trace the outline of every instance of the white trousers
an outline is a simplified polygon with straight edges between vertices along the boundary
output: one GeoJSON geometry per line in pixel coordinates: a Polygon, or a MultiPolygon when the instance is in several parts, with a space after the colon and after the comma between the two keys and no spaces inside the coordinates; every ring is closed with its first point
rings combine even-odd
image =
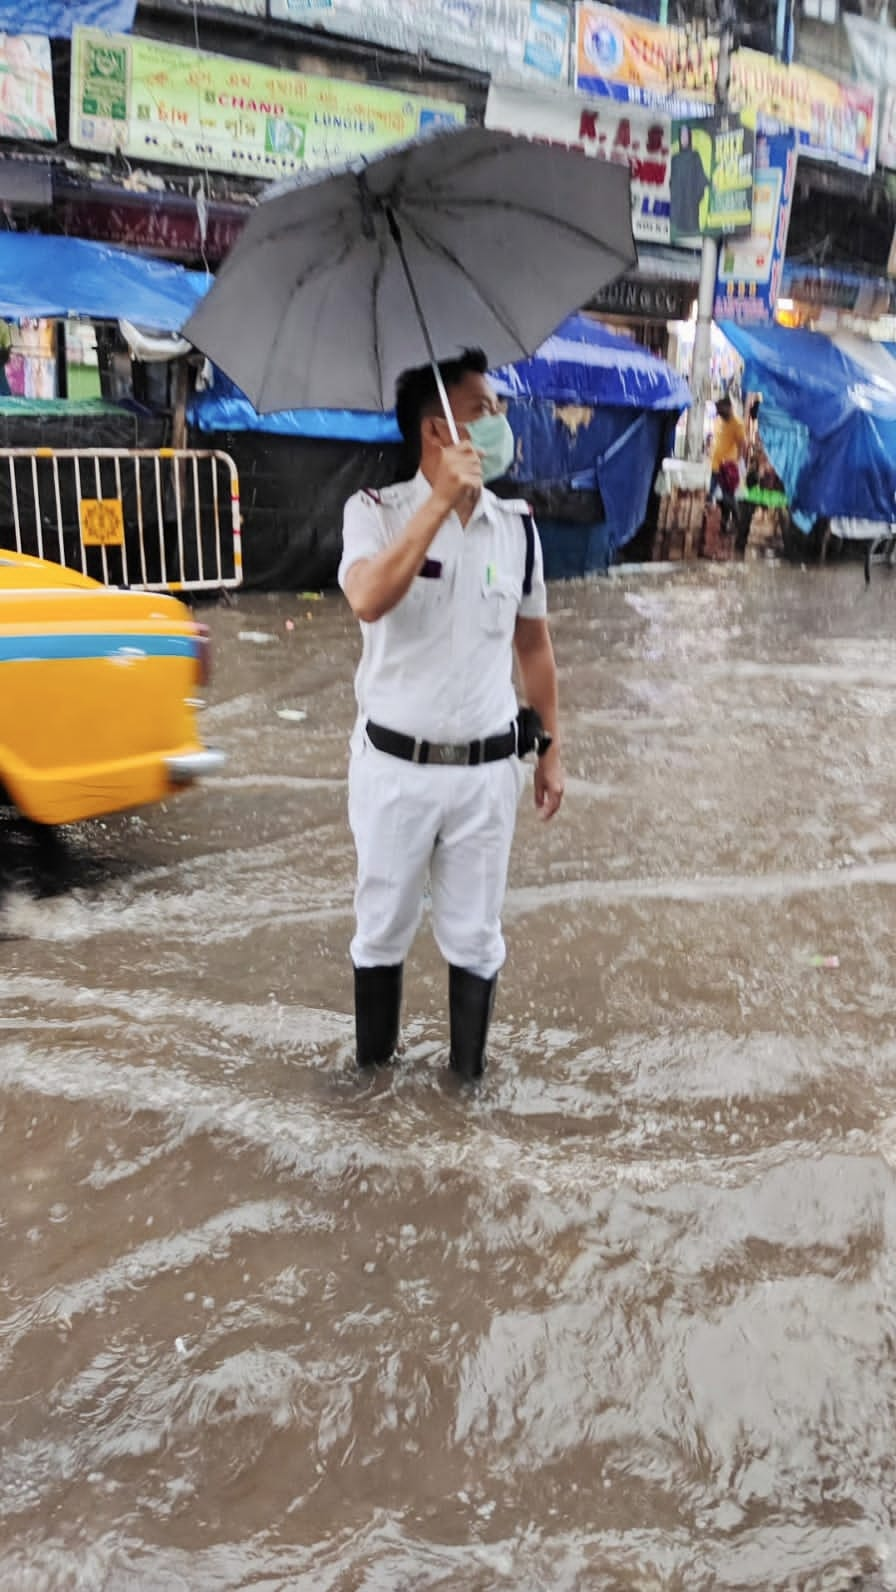
{"type": "Polygon", "coordinates": [[[504,964],[506,950],[501,928],[501,915],[518,804],[525,773],[524,765],[513,757],[475,767],[417,765],[377,751],[364,739],[352,749],[349,773],[349,819],[357,851],[356,932],[351,945],[352,962],[359,968],[404,962],[420,923],[427,877],[430,883],[433,929],[441,954],[449,963],[490,979],[504,964]]]}

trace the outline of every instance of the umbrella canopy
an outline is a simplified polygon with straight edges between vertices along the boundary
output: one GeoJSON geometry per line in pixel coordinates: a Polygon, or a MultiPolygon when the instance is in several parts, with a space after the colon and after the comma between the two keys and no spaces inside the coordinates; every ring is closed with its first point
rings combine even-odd
{"type": "Polygon", "coordinates": [[[440,133],[323,178],[303,178],[267,197],[253,214],[207,297],[188,322],[183,333],[234,380],[261,413],[293,408],[390,409],[397,375],[405,368],[452,356],[465,346],[482,346],[494,365],[528,356],[561,320],[634,263],[628,169],[590,158],[579,152],[479,128],[440,133]]]}

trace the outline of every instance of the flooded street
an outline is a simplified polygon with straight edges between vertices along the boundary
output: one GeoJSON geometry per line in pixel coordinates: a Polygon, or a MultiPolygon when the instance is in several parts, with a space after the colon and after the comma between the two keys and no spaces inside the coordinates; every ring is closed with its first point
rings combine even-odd
{"type": "Polygon", "coordinates": [[[458,1088],[447,1069],[447,975],[426,928],[408,963],[404,1061],[373,1080],[355,1074],[348,952],[354,872],[344,787],[358,631],[341,598],[251,595],[209,614],[216,652],[204,733],[230,757],[222,774],[162,809],[67,831],[57,859],[0,819],[0,1147],[1,1587],[3,1591],[366,1592],[703,1592],[896,1586],[894,1295],[896,776],[896,588],[881,576],[866,593],[858,566],[822,572],[756,564],[553,588],[550,601],[563,696],[568,792],[562,815],[545,829],[523,799],[505,920],[508,943],[486,1080],[477,1092],[458,1088]]]}

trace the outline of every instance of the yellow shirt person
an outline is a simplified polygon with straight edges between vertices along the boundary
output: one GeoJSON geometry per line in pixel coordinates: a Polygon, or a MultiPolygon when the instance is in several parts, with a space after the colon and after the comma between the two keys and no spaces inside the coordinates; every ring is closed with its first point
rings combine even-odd
{"type": "Polygon", "coordinates": [[[726,463],[738,464],[744,453],[746,441],[746,430],[742,421],[734,412],[731,400],[728,396],[721,398],[717,406],[717,418],[714,431],[711,461],[711,472],[717,476],[726,463]]]}

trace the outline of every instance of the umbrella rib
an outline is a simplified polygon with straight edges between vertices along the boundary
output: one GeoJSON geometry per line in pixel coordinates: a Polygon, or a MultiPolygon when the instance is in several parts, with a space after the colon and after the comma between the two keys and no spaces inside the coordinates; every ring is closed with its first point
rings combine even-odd
{"type": "Polygon", "coordinates": [[[405,223],[421,243],[430,251],[442,257],[460,272],[488,311],[513,340],[524,355],[530,352],[520,337],[517,328],[509,322],[504,313],[497,308],[470,275],[459,259],[446,245],[424,233],[411,221],[405,216],[405,223]]]}
{"type": "Polygon", "coordinates": [[[385,404],[383,390],[383,375],[380,345],[378,305],[379,291],[385,264],[385,256],[381,247],[377,265],[373,277],[371,292],[371,308],[373,328],[373,349],[376,366],[377,378],[381,401],[385,410],[385,404]]]}
{"type": "MultiPolygon", "coordinates": [[[[254,253],[269,244],[276,244],[283,238],[292,235],[300,223],[302,227],[314,225],[320,230],[326,229],[339,231],[343,228],[347,217],[354,217],[356,206],[346,203],[319,220],[300,218],[298,224],[295,218],[284,219],[281,223],[270,228],[263,237],[247,245],[254,253]]],[[[254,214],[261,213],[258,209],[254,214]]]]}

